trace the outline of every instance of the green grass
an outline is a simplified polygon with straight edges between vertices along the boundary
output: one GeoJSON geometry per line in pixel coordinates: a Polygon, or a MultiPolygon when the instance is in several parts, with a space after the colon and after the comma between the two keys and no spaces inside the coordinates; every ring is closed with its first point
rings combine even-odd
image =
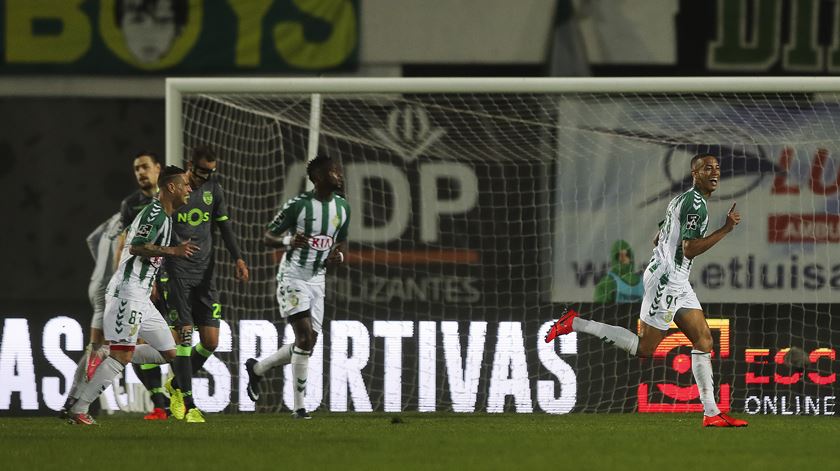
{"type": "Polygon", "coordinates": [[[209,415],[207,424],[188,424],[172,420],[165,423],[149,423],[134,415],[120,415],[101,418],[99,427],[70,426],[54,418],[0,418],[0,461],[2,469],[109,469],[114,471],[170,469],[184,471],[196,469],[238,471],[257,469],[289,470],[312,469],[344,470],[349,469],[562,469],[723,470],[777,470],[840,469],[840,454],[835,451],[840,420],[830,417],[749,416],[750,427],[741,429],[701,429],[699,415],[595,414],[572,414],[564,416],[504,414],[498,415],[414,414],[333,414],[316,412],[310,421],[294,421],[285,414],[233,415],[209,415]],[[393,423],[392,417],[399,417],[402,423],[393,423]]]}

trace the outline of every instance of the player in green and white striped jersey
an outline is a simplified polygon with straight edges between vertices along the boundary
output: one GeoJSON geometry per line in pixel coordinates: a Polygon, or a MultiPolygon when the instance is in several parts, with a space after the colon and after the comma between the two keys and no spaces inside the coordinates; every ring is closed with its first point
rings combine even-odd
{"type": "Polygon", "coordinates": [[[337,164],[327,156],[321,155],[311,161],[307,167],[307,173],[314,186],[314,191],[303,193],[287,202],[269,225],[265,237],[266,244],[271,247],[292,247],[284,256],[278,271],[277,297],[281,314],[292,325],[296,342],[282,347],[277,351],[259,361],[253,358],[246,360],[246,369],[249,376],[247,391],[250,398],[256,402],[260,397],[259,382],[268,370],[274,367],[291,363],[294,381],[293,389],[294,393],[293,418],[309,419],[304,403],[309,357],[322,329],[324,312],[324,290],[326,267],[344,262],[343,245],[347,238],[350,215],[350,208],[346,200],[337,193],[343,186],[343,176],[337,164]],[[281,237],[286,231],[293,235],[281,237]]]}
{"type": "Polygon", "coordinates": [[[91,425],[96,423],[87,413],[89,405],[106,389],[129,362],[162,364],[175,358],[176,351],[174,341],[162,316],[149,299],[155,278],[164,257],[189,257],[198,251],[198,247],[188,241],[175,247],[169,247],[171,232],[171,213],[184,204],[191,190],[186,178],[186,174],[181,168],[169,166],[161,175],[159,183],[161,190],[158,197],[138,214],[129,228],[127,238],[129,244],[125,245],[119,265],[112,276],[106,291],[103,330],[105,338],[110,344],[110,354],[99,366],[93,376],[81,392],[78,400],[70,410],[69,419],[71,423],[91,425]],[[142,336],[148,345],[135,346],[138,336],[142,336]]]}
{"type": "Polygon", "coordinates": [[[671,200],[657,236],[652,257],[644,273],[645,292],[640,313],[641,322],[639,336],[623,328],[580,318],[575,311],[569,311],[552,326],[546,337],[547,343],[558,336],[575,331],[597,336],[606,342],[640,357],[650,357],[667,334],[672,320],[692,343],[692,369],[704,410],[703,427],[747,427],[747,421],[734,418],[720,411],[715,401],[710,353],[713,346],[713,340],[701,306],[689,282],[689,273],[694,258],[710,249],[727,235],[741,220],[734,203],[722,227],[706,237],[709,220],[706,201],[718,187],[720,176],[720,165],[717,157],[709,154],[699,154],[692,157],[690,164],[694,187],[671,200]]]}

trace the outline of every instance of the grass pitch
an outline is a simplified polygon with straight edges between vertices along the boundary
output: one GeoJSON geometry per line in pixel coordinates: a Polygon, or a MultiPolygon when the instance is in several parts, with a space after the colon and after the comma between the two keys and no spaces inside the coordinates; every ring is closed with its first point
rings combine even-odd
{"type": "Polygon", "coordinates": [[[840,425],[840,418],[824,417],[749,416],[750,427],[738,429],[701,429],[699,414],[572,414],[559,416],[508,414],[333,414],[316,412],[312,421],[291,420],[286,414],[209,415],[207,424],[188,424],[171,419],[167,422],[146,422],[138,415],[101,416],[99,427],[70,426],[54,418],[0,418],[0,469],[114,469],[118,471],[167,469],[186,470],[317,469],[341,470],[354,469],[530,469],[713,470],[779,470],[840,469],[840,454],[834,450],[840,425]]]}

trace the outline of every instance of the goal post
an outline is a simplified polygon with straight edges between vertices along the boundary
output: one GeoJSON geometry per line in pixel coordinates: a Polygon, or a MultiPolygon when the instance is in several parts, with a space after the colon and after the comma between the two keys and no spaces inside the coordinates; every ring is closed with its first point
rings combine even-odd
{"type": "Polygon", "coordinates": [[[210,411],[278,410],[292,404],[288,371],[271,372],[267,401],[254,406],[244,393],[244,360],[264,356],[293,337],[277,313],[274,277],[279,256],[260,243],[267,223],[285,201],[306,189],[305,165],[316,149],[336,158],[343,166],[352,215],[347,264],[328,274],[325,325],[310,363],[307,408],[334,411],[579,412],[674,412],[699,410],[685,337],[672,330],[651,361],[638,361],[592,337],[570,335],[548,345],[541,340],[563,305],[572,305],[588,318],[637,329],[639,304],[635,289],[651,253],[651,240],[669,200],[692,186],[687,160],[705,151],[721,157],[721,188],[709,198],[710,232],[720,226],[727,209],[736,201],[744,220],[733,233],[695,261],[691,278],[716,340],[714,366],[721,407],[738,412],[828,414],[835,390],[836,350],[840,334],[832,315],[838,314],[840,219],[840,77],[692,77],[678,78],[170,78],[166,86],[166,163],[181,165],[189,149],[201,143],[216,147],[220,162],[218,177],[226,192],[234,227],[253,275],[248,285],[235,282],[228,253],[216,246],[216,279],[223,305],[223,339],[199,380],[198,405],[210,411]],[[630,262],[616,255],[630,248],[630,262]],[[793,364],[791,350],[805,353],[793,364]]]}

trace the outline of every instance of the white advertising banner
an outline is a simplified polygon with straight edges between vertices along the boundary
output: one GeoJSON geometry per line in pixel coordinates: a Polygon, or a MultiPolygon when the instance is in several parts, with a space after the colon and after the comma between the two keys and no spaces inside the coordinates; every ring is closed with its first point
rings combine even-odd
{"type": "Polygon", "coordinates": [[[559,114],[557,185],[554,228],[552,298],[553,302],[593,302],[596,283],[611,269],[610,251],[615,241],[624,240],[633,248],[635,271],[643,271],[651,255],[653,240],[670,200],[692,186],[689,162],[693,154],[707,152],[720,156],[721,182],[708,201],[709,225],[707,236],[723,225],[728,210],[735,202],[743,220],[728,236],[694,261],[690,279],[701,303],[722,302],[745,303],[840,303],[840,107],[835,103],[773,99],[664,97],[561,100],[559,114]]]}

